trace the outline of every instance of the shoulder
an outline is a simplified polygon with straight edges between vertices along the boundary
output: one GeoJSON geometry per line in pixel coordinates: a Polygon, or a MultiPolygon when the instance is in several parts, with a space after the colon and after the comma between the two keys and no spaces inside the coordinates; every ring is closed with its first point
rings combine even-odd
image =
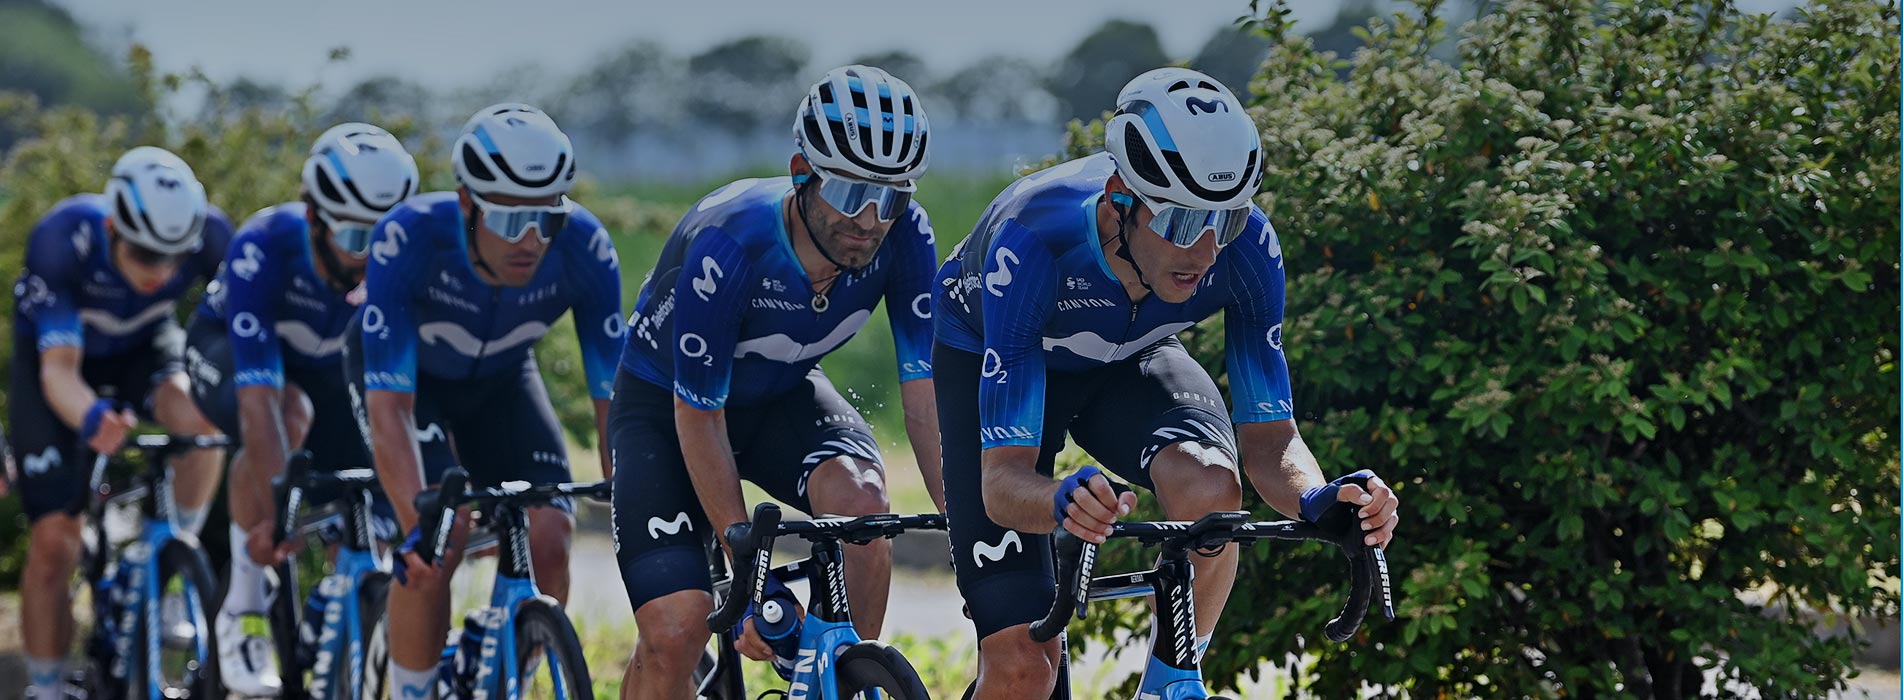
{"type": "Polygon", "coordinates": [[[419,246],[432,247],[436,240],[455,230],[460,219],[460,205],[455,192],[432,192],[418,195],[393,208],[378,222],[371,253],[374,261],[385,265],[393,258],[419,246]]]}
{"type": "Polygon", "coordinates": [[[705,230],[717,230],[743,247],[755,248],[775,243],[782,225],[781,201],[792,185],[789,177],[738,180],[718,189],[699,200],[683,219],[676,230],[676,234],[691,234],[705,230]]]}
{"type": "Polygon", "coordinates": [[[611,234],[597,216],[583,206],[576,204],[568,216],[558,240],[564,254],[578,261],[592,260],[610,269],[619,269],[618,256],[611,234]]]}

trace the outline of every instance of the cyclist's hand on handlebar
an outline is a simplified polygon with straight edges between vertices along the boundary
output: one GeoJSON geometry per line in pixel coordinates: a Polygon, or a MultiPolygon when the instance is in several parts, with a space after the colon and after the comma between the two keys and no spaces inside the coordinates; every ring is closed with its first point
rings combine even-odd
{"type": "Polygon", "coordinates": [[[138,417],[130,410],[121,409],[104,411],[100,416],[97,429],[87,441],[88,448],[97,453],[110,455],[118,453],[123,447],[127,439],[138,424],[138,417]]]}
{"type": "Polygon", "coordinates": [[[771,661],[775,657],[773,649],[756,630],[752,616],[748,616],[742,620],[743,633],[735,638],[734,648],[750,659],[757,661],[771,661]]]}
{"type": "Polygon", "coordinates": [[[294,553],[302,548],[302,541],[299,537],[291,536],[274,548],[271,543],[275,535],[275,523],[268,518],[248,530],[246,545],[248,555],[257,564],[264,567],[274,566],[285,561],[294,553]]]}
{"type": "Polygon", "coordinates": [[[1059,498],[1068,496],[1069,503],[1063,507],[1064,518],[1060,521],[1063,528],[1085,541],[1098,544],[1104,543],[1112,533],[1112,526],[1118,518],[1131,512],[1136,504],[1135,494],[1127,489],[1120,494],[1098,470],[1088,467],[1059,484],[1059,498]],[[1072,487],[1067,494],[1062,491],[1067,487],[1072,487]]]}
{"type": "Polygon", "coordinates": [[[426,588],[451,575],[456,564],[460,562],[470,522],[468,512],[459,509],[450,526],[450,534],[444,550],[435,561],[426,563],[418,550],[422,548],[420,528],[411,528],[408,535],[393,553],[393,577],[402,585],[413,588],[426,588]]]}
{"type": "Polygon", "coordinates": [[[1338,494],[1338,500],[1361,506],[1356,512],[1361,519],[1361,527],[1367,534],[1363,543],[1383,548],[1391,541],[1398,519],[1399,498],[1380,477],[1370,475],[1366,489],[1352,484],[1344,486],[1338,494]]]}

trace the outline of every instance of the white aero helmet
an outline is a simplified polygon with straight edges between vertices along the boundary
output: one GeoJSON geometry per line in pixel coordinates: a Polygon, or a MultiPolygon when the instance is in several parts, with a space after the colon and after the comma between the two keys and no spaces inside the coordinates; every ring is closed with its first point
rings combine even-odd
{"type": "Polygon", "coordinates": [[[528,198],[541,198],[567,194],[576,179],[575,157],[571,142],[550,117],[537,108],[519,103],[503,103],[481,109],[465,125],[452,150],[453,169],[459,182],[478,195],[497,195],[528,198]]]}
{"type": "Polygon", "coordinates": [[[115,233],[133,244],[158,254],[175,255],[195,251],[199,246],[209,207],[204,189],[189,166],[175,154],[158,147],[142,146],[128,151],[114,163],[105,194],[109,204],[115,233]]]}
{"type": "Polygon", "coordinates": [[[1117,110],[1105,127],[1106,144],[1126,185],[1152,203],[1204,210],[1227,210],[1249,205],[1263,175],[1258,130],[1238,98],[1213,78],[1191,69],[1170,67],[1151,70],[1136,77],[1119,92],[1117,110]]]}
{"type": "Polygon", "coordinates": [[[795,142],[810,164],[820,169],[876,183],[911,186],[925,171],[928,163],[928,121],[917,93],[906,83],[878,68],[851,64],[831,71],[812,87],[799,106],[794,127],[795,142]]]}
{"type": "Polygon", "coordinates": [[[397,204],[416,193],[420,179],[416,163],[397,138],[379,127],[363,123],[344,123],[332,127],[317,138],[303,167],[301,183],[320,210],[335,218],[373,222],[397,204]]]}

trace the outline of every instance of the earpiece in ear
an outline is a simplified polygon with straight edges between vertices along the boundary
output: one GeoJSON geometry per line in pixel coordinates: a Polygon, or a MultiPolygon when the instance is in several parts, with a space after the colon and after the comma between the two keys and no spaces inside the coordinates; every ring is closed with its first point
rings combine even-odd
{"type": "Polygon", "coordinates": [[[1112,204],[1123,207],[1129,207],[1135,205],[1135,200],[1130,194],[1119,192],[1114,192],[1109,194],[1112,204]]]}
{"type": "Polygon", "coordinates": [[[797,174],[792,176],[792,183],[796,185],[796,186],[801,185],[810,180],[812,176],[811,174],[797,174]]]}

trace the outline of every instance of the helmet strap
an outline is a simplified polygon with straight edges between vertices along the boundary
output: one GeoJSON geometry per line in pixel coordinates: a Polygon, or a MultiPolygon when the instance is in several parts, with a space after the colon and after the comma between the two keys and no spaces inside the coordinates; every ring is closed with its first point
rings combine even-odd
{"type": "Polygon", "coordinates": [[[316,213],[318,210],[313,199],[307,194],[303,199],[307,210],[307,226],[311,233],[310,242],[325,276],[327,285],[337,292],[345,293],[351,290],[361,279],[361,273],[354,279],[343,269],[342,264],[329,242],[322,240],[318,233],[320,227],[328,228],[316,213]]]}
{"type": "Polygon", "coordinates": [[[491,278],[501,282],[501,276],[483,259],[480,248],[477,244],[478,222],[474,210],[476,205],[472,196],[469,206],[462,212],[464,221],[465,241],[471,263],[473,267],[487,274],[491,278]]]}
{"type": "Polygon", "coordinates": [[[1118,215],[1117,233],[1115,240],[1118,244],[1115,254],[1130,265],[1137,275],[1137,280],[1142,287],[1152,295],[1156,293],[1144,274],[1140,266],[1130,252],[1130,247],[1126,234],[1134,221],[1135,214],[1130,205],[1134,200],[1128,195],[1114,192],[1111,196],[1111,205],[1118,215]]]}
{"type": "Polygon", "coordinates": [[[832,256],[818,238],[808,216],[805,203],[806,185],[812,181],[811,176],[796,176],[794,198],[795,208],[801,224],[806,231],[811,242],[825,260],[837,269],[836,273],[828,278],[825,290],[815,291],[812,303],[815,312],[823,313],[829,305],[828,294],[841,276],[857,277],[865,271],[866,267],[854,267],[843,264],[832,256]]]}

